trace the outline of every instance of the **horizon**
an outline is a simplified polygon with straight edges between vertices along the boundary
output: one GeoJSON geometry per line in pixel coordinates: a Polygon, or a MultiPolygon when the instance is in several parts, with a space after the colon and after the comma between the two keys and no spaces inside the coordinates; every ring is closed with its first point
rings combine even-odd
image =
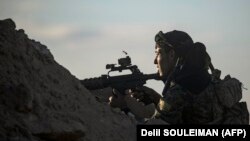
{"type": "MultiPolygon", "coordinates": [[[[24,29],[29,38],[37,40],[48,47],[57,62],[63,66],[79,79],[102,76],[100,75],[107,73],[104,65],[112,63],[117,63],[117,59],[125,56],[121,51],[126,51],[131,58],[132,64],[136,65],[144,74],[156,72],[156,67],[153,62],[155,56],[154,51],[154,37],[157,32],[161,30],[164,32],[175,30],[179,30],[187,32],[195,42],[201,42],[205,44],[207,51],[211,57],[214,66],[222,71],[221,79],[228,74],[238,79],[244,84],[244,88],[250,88],[250,76],[249,78],[250,65],[249,61],[250,43],[249,37],[250,31],[250,15],[250,1],[244,0],[216,0],[204,1],[192,0],[188,1],[160,0],[155,1],[151,0],[126,1],[117,1],[113,0],[103,1],[77,0],[73,2],[64,0],[60,1],[50,1],[48,4],[41,0],[32,1],[26,0],[22,1],[16,0],[2,0],[0,7],[0,16],[1,20],[11,18],[16,24],[17,29],[24,29]]],[[[161,93],[164,85],[160,82],[149,81],[146,85],[161,93]]],[[[246,101],[250,110],[250,92],[243,88],[243,97],[242,101],[246,101]]]]}

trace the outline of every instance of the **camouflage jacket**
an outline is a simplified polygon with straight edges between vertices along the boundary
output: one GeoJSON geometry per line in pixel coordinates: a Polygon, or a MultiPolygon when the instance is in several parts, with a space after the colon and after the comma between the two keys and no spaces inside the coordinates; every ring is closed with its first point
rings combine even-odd
{"type": "Polygon", "coordinates": [[[177,84],[172,84],[168,91],[164,94],[163,99],[161,99],[157,107],[158,112],[157,116],[171,124],[249,124],[249,115],[246,104],[245,102],[239,102],[242,96],[241,88],[235,88],[234,85],[242,85],[237,79],[233,79],[230,77],[229,79],[225,79],[217,83],[211,82],[204,91],[198,94],[193,94],[179,85],[177,84]]]}

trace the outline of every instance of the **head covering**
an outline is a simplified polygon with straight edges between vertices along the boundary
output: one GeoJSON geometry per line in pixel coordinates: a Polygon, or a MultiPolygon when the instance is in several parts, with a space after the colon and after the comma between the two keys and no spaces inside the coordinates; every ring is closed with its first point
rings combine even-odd
{"type": "Polygon", "coordinates": [[[164,47],[168,49],[174,49],[176,51],[177,55],[181,56],[185,55],[185,54],[190,48],[193,44],[193,40],[192,39],[186,32],[175,30],[171,31],[166,33],[164,33],[161,31],[158,32],[155,37],[155,42],[159,44],[161,46],[159,47],[164,47]]]}
{"type": "Polygon", "coordinates": [[[175,67],[174,71],[170,75],[166,81],[165,87],[163,91],[163,95],[168,89],[170,85],[171,81],[173,81],[193,93],[196,94],[200,93],[201,91],[205,89],[211,80],[210,76],[208,72],[208,66],[211,62],[211,60],[207,52],[206,53],[206,49],[205,45],[199,42],[194,43],[192,39],[186,32],[175,30],[166,33],[163,33],[161,30],[155,37],[155,41],[160,47],[168,49],[172,49],[176,52],[177,56],[182,61],[178,61],[177,65],[175,67]]]}

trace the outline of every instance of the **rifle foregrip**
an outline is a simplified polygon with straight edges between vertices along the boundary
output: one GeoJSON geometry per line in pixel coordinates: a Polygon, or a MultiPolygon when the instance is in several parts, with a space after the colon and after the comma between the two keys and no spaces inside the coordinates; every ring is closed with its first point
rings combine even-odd
{"type": "Polygon", "coordinates": [[[102,77],[90,78],[82,80],[80,80],[81,84],[83,84],[86,88],[90,90],[101,89],[107,87],[107,77],[105,76],[100,76],[102,77]]]}

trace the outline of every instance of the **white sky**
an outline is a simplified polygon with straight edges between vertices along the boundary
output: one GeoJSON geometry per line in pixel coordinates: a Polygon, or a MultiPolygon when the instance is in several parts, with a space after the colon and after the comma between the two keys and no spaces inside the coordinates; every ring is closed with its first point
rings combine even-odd
{"type": "MultiPolygon", "coordinates": [[[[167,32],[175,29],[185,31],[197,42],[203,42],[206,46],[215,67],[222,70],[222,77],[228,74],[239,79],[243,83],[246,88],[250,89],[250,79],[249,74],[250,68],[249,57],[250,49],[250,42],[249,38],[250,30],[250,0],[154,0],[128,0],[124,1],[120,0],[74,0],[70,1],[62,0],[0,0],[0,19],[11,18],[15,21],[18,29],[23,28],[30,38],[37,40],[49,48],[57,62],[62,65],[78,78],[82,79],[90,77],[99,76],[106,73],[105,65],[109,63],[117,63],[117,59],[125,56],[121,50],[126,50],[132,59],[132,63],[137,65],[142,72],[147,73],[152,73],[156,72],[156,68],[153,63],[154,55],[154,36],[160,30],[167,32]]],[[[146,84],[161,93],[163,86],[161,82],[150,81],[146,84]]],[[[243,100],[247,102],[250,108],[250,94],[249,90],[243,90],[243,100]]]]}

